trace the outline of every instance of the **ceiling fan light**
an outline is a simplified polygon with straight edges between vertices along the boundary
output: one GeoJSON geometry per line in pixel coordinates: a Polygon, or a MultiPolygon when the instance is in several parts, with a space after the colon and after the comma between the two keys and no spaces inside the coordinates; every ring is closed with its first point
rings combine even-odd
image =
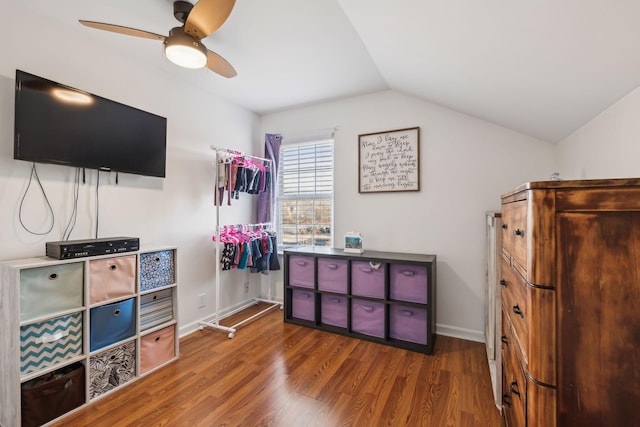
{"type": "Polygon", "coordinates": [[[172,29],[169,37],[165,38],[164,47],[165,55],[169,60],[178,65],[187,68],[201,68],[205,66],[207,62],[207,50],[205,46],[197,40],[183,32],[182,28],[172,29]]]}

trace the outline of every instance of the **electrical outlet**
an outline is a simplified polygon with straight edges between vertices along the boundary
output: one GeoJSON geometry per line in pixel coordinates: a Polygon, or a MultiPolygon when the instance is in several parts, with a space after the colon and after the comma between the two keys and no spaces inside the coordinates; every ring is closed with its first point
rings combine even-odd
{"type": "Polygon", "coordinates": [[[247,293],[249,292],[249,283],[248,281],[244,283],[244,292],[247,293]]]}
{"type": "Polygon", "coordinates": [[[199,295],[199,303],[198,307],[201,308],[205,307],[206,305],[206,293],[204,293],[199,295]]]}

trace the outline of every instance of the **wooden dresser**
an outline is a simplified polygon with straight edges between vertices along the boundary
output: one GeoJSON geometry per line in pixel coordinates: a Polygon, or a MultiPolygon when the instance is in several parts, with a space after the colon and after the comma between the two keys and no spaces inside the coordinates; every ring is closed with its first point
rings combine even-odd
{"type": "Polygon", "coordinates": [[[640,426],[640,179],[597,180],[530,182],[502,195],[502,262],[499,282],[502,292],[502,354],[503,412],[507,426],[640,426]]]}

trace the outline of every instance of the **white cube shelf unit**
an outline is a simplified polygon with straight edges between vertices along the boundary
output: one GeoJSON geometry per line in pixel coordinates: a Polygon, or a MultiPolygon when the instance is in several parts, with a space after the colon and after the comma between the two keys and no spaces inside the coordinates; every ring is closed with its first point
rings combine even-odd
{"type": "Polygon", "coordinates": [[[178,293],[176,268],[177,250],[174,246],[117,254],[60,260],[44,257],[17,260],[0,263],[0,371],[4,377],[0,384],[0,427],[14,427],[45,424],[57,419],[177,359],[179,354],[177,304],[178,293]]]}

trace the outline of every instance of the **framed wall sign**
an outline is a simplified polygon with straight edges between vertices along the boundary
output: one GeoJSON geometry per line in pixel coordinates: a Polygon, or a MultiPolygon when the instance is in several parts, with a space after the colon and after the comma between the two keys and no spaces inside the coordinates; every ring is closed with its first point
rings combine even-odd
{"type": "Polygon", "coordinates": [[[419,127],[359,135],[359,193],[386,192],[419,191],[420,174],[419,165],[419,127]]]}

